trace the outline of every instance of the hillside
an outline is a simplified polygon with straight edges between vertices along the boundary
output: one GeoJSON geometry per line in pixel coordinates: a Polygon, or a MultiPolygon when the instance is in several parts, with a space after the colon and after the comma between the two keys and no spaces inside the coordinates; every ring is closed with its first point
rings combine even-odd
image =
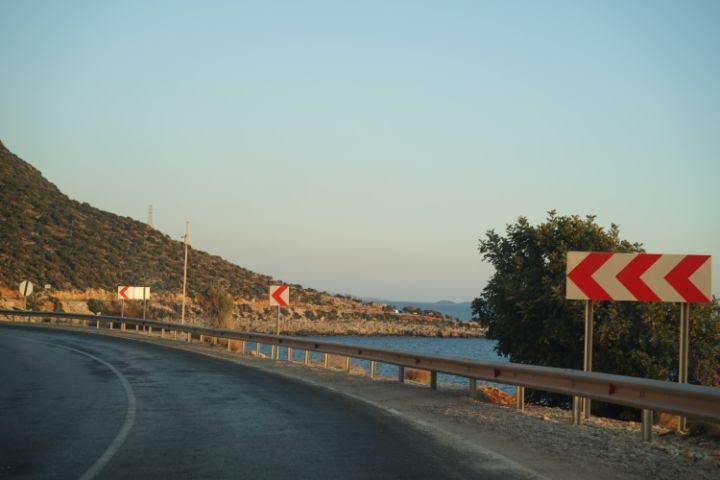
{"type": "MultiPolygon", "coordinates": [[[[29,279],[39,285],[50,284],[55,288],[64,290],[95,288],[111,290],[122,284],[138,284],[149,285],[159,291],[176,291],[182,285],[183,245],[141,222],[109,213],[69,198],[43,177],[39,171],[10,152],[0,142],[0,285],[13,286],[23,279],[29,279]]],[[[190,294],[201,290],[215,278],[222,279],[223,286],[234,295],[241,295],[256,298],[266,295],[270,277],[258,274],[201,251],[191,250],[193,273],[189,288],[190,294]]],[[[303,297],[306,293],[298,288],[295,293],[303,297]]]]}
{"type": "MultiPolygon", "coordinates": [[[[115,300],[117,286],[126,284],[150,286],[153,293],[152,315],[156,317],[176,318],[182,284],[183,244],[139,221],[109,213],[69,198],[32,166],[12,153],[0,141],[0,280],[0,304],[3,297],[9,300],[20,281],[27,279],[39,286],[51,284],[52,290],[39,293],[36,303],[49,309],[54,305],[83,310],[88,299],[100,300],[105,313],[119,313],[120,306],[115,300]]],[[[473,329],[434,315],[411,317],[395,314],[392,307],[375,303],[366,303],[348,296],[337,296],[292,284],[292,309],[286,313],[294,319],[295,331],[305,333],[361,333],[478,335],[473,329]]],[[[236,306],[234,316],[236,327],[271,329],[272,310],[268,308],[268,286],[282,281],[237,266],[219,257],[191,248],[188,287],[191,320],[202,321],[202,307],[192,300],[214,282],[231,294],[236,306]]],[[[137,305],[132,305],[125,312],[137,314],[137,305]]],[[[5,306],[16,304],[5,302],[5,306]]]]}

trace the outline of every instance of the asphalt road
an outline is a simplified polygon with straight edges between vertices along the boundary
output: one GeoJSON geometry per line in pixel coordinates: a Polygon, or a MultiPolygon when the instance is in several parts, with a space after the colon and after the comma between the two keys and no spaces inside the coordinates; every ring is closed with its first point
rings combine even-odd
{"type": "Polygon", "coordinates": [[[478,472],[471,459],[435,441],[433,437],[383,411],[338,394],[229,362],[161,346],[110,337],[29,327],[1,325],[0,330],[0,478],[148,478],[357,479],[406,478],[410,479],[473,478],[494,478],[491,465],[485,473],[478,472]]]}

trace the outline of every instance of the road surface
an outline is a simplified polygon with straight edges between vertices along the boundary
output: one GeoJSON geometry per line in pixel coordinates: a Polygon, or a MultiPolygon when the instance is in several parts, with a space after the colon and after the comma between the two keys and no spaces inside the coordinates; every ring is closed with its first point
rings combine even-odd
{"type": "Polygon", "coordinates": [[[246,366],[170,348],[118,338],[40,328],[1,325],[0,338],[0,478],[134,478],[373,479],[507,478],[507,472],[493,472],[493,465],[482,466],[386,412],[347,397],[246,366]]]}

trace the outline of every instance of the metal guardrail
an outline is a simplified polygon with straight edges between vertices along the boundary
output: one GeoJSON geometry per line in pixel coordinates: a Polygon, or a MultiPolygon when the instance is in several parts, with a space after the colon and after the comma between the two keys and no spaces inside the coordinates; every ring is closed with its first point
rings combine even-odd
{"type": "MultiPolygon", "coordinates": [[[[662,411],[704,420],[720,421],[720,388],[685,384],[593,372],[512,363],[472,361],[462,359],[394,351],[285,336],[272,335],[124,317],[70,313],[0,310],[0,316],[14,317],[80,320],[87,326],[125,329],[129,326],[150,331],[155,328],[164,336],[165,332],[184,333],[187,341],[191,341],[194,336],[226,339],[270,345],[279,353],[279,347],[306,350],[305,363],[309,363],[309,352],[325,353],[325,366],[328,354],[371,361],[370,373],[374,377],[376,362],[400,366],[399,380],[403,381],[405,367],[431,371],[431,388],[437,387],[437,372],[469,378],[471,394],[475,393],[476,380],[481,380],[518,386],[518,407],[522,408],[522,399],[524,388],[528,388],[602,401],[608,403],[643,409],[643,439],[649,440],[652,423],[652,411],[662,411]]],[[[243,342],[242,351],[246,348],[243,342]]]]}

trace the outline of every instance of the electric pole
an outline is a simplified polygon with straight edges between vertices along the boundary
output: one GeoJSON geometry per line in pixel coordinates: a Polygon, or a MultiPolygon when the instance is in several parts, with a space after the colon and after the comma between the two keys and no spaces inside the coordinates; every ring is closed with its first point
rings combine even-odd
{"type": "Polygon", "coordinates": [[[184,241],[184,261],[183,284],[182,302],[181,317],[181,324],[185,324],[185,313],[186,295],[187,273],[188,254],[189,234],[189,221],[186,221],[185,233],[183,237],[184,241]]]}

